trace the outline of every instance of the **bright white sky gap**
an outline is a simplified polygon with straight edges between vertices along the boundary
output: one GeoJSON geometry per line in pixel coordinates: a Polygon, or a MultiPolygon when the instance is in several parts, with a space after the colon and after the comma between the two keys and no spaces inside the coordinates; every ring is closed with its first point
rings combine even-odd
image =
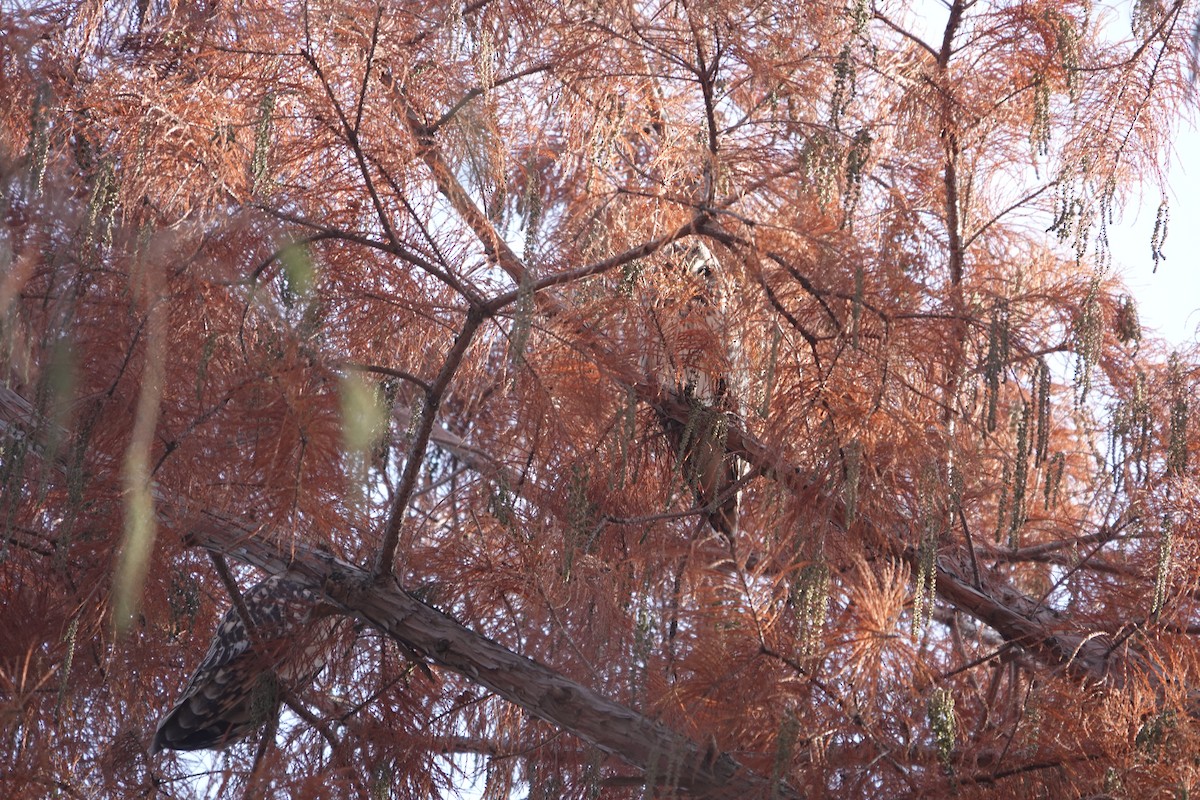
{"type": "MultiPolygon", "coordinates": [[[[1131,202],[1109,234],[1114,266],[1128,285],[1137,302],[1141,323],[1148,333],[1183,348],[1200,344],[1200,133],[1191,123],[1184,123],[1174,139],[1174,153],[1168,167],[1169,185],[1167,194],[1170,210],[1168,233],[1163,252],[1166,258],[1153,273],[1150,244],[1160,198],[1156,186],[1144,186],[1140,203],[1131,202]]],[[[1194,91],[1200,92],[1200,82],[1194,91]]]]}

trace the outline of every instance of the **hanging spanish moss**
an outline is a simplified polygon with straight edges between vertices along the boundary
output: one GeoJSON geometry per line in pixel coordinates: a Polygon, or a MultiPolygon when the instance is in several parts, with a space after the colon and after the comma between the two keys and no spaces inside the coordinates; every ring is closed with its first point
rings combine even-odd
{"type": "Polygon", "coordinates": [[[845,475],[844,494],[846,525],[852,524],[856,518],[862,465],[862,446],[860,441],[856,439],[847,444],[843,449],[845,475]]]}
{"type": "Polygon", "coordinates": [[[1006,514],[1009,506],[1008,500],[1012,487],[1012,470],[1010,464],[1004,463],[1002,470],[1002,474],[996,506],[996,523],[994,531],[994,542],[998,544],[1004,539],[1006,514]]]}
{"type": "MultiPolygon", "coordinates": [[[[853,215],[862,193],[862,183],[870,156],[873,139],[869,129],[861,128],[855,135],[846,156],[845,179],[845,187],[843,199],[843,214],[842,229],[853,228],[853,215]]],[[[856,306],[861,303],[861,264],[856,271],[856,306]]]]}
{"type": "Polygon", "coordinates": [[[862,264],[857,264],[855,268],[854,281],[854,294],[851,306],[851,346],[856,349],[859,347],[859,335],[862,312],[864,281],[864,270],[862,264]]]}
{"type": "Polygon", "coordinates": [[[540,184],[539,174],[536,168],[536,164],[530,159],[526,166],[525,175],[525,191],[520,197],[520,202],[517,209],[523,216],[523,224],[525,233],[522,257],[528,262],[536,261],[538,238],[544,207],[540,184]]]}
{"type": "Polygon", "coordinates": [[[1172,555],[1174,542],[1172,517],[1169,513],[1163,515],[1161,519],[1156,562],[1154,589],[1150,615],[1152,619],[1157,620],[1166,605],[1170,574],[1172,565],[1172,555]]]}
{"type": "Polygon", "coordinates": [[[1050,107],[1051,89],[1044,78],[1039,78],[1034,86],[1033,95],[1034,100],[1033,111],[1030,122],[1029,140],[1032,154],[1035,160],[1039,157],[1047,156],[1050,151],[1051,126],[1050,117],[1050,107]]]}
{"type": "Polygon", "coordinates": [[[252,191],[257,196],[270,195],[273,179],[270,169],[270,155],[272,132],[272,118],[277,97],[273,91],[265,93],[259,105],[259,112],[255,130],[255,136],[251,164],[252,191]]]}
{"type": "Polygon", "coordinates": [[[51,97],[49,85],[44,83],[38,87],[31,104],[29,124],[30,129],[29,150],[30,173],[29,178],[29,195],[31,200],[41,193],[46,170],[49,145],[48,123],[46,112],[51,97]]]}
{"type": "Polygon", "coordinates": [[[1102,316],[1100,305],[1100,285],[1099,278],[1093,278],[1087,295],[1074,323],[1074,341],[1076,356],[1074,383],[1076,390],[1076,407],[1081,407],[1086,399],[1091,387],[1092,371],[1098,360],[1103,337],[1102,316]]]}
{"type": "Polygon", "coordinates": [[[1039,357],[1034,376],[1034,393],[1036,409],[1036,445],[1034,462],[1035,466],[1040,466],[1045,459],[1048,446],[1051,424],[1051,377],[1049,367],[1044,357],[1039,357]]]}
{"type": "Polygon", "coordinates": [[[793,760],[793,754],[798,742],[800,729],[799,719],[789,710],[785,710],[782,717],[776,737],[775,757],[772,763],[771,784],[776,785],[782,780],[793,760]]]}
{"type": "Polygon", "coordinates": [[[1149,477],[1148,462],[1152,441],[1154,423],[1145,374],[1139,370],[1132,395],[1129,399],[1118,402],[1110,419],[1109,454],[1115,490],[1120,490],[1127,475],[1131,475],[1135,483],[1141,483],[1149,477]]]}
{"type": "Polygon", "coordinates": [[[947,774],[953,773],[952,757],[956,738],[957,719],[955,711],[955,703],[952,691],[946,687],[938,687],[933,690],[927,705],[927,716],[940,763],[947,774]]]}
{"type": "Polygon", "coordinates": [[[1000,385],[1007,377],[1005,372],[1009,359],[1010,318],[1008,300],[999,297],[995,302],[990,317],[988,344],[983,366],[983,373],[986,389],[986,429],[989,433],[995,431],[997,424],[1000,385]]]}
{"type": "Polygon", "coordinates": [[[117,189],[112,162],[103,158],[93,180],[92,191],[87,205],[84,236],[85,249],[98,241],[106,245],[111,244],[111,239],[117,204],[117,189]]]}
{"type": "Polygon", "coordinates": [[[834,64],[834,85],[830,100],[830,125],[835,129],[840,128],[841,119],[846,110],[856,93],[856,67],[852,57],[853,51],[851,43],[847,43],[839,54],[834,64]]]}
{"type": "Polygon", "coordinates": [[[936,569],[937,543],[935,537],[925,534],[920,541],[917,552],[917,568],[915,574],[915,584],[913,596],[913,607],[911,633],[913,641],[919,641],[932,617],[934,600],[936,595],[936,569]]]}
{"type": "Polygon", "coordinates": [[[1189,410],[1188,398],[1189,394],[1182,374],[1178,354],[1172,354],[1169,369],[1169,382],[1171,395],[1169,440],[1167,452],[1167,474],[1181,476],[1186,474],[1189,459],[1187,429],[1189,410]]]}
{"type": "Polygon", "coordinates": [[[783,331],[779,325],[773,325],[767,357],[760,369],[761,374],[759,402],[755,405],[759,418],[766,418],[769,414],[772,391],[775,383],[777,367],[783,331]]]}
{"type": "Polygon", "coordinates": [[[533,271],[529,270],[524,275],[518,287],[518,295],[508,338],[508,350],[510,367],[512,371],[511,381],[516,381],[517,373],[524,364],[525,352],[531,330],[534,307],[532,293],[533,271]]]}
{"type": "Polygon", "coordinates": [[[842,159],[841,149],[828,133],[818,132],[809,137],[801,153],[801,158],[805,173],[815,188],[816,197],[822,205],[828,205],[834,199],[837,186],[837,181],[842,159]]]}
{"type": "Polygon", "coordinates": [[[60,708],[67,695],[67,688],[70,677],[76,650],[80,614],[75,614],[71,619],[63,638],[66,650],[59,676],[59,688],[56,708],[60,708]]]}
{"type": "Polygon", "coordinates": [[[1167,258],[1162,250],[1167,238],[1169,219],[1169,205],[1165,197],[1158,207],[1155,224],[1152,234],[1151,243],[1151,253],[1154,266],[1151,272],[1156,273],[1159,264],[1167,258]]]}
{"type": "Polygon", "coordinates": [[[1052,503],[1057,502],[1065,468],[1065,453],[1057,452],[1050,460],[1047,468],[1044,472],[1043,490],[1044,502],[1044,510],[1050,510],[1052,503]]]}
{"type": "Polygon", "coordinates": [[[800,624],[799,653],[806,658],[811,658],[819,652],[827,617],[829,599],[830,577],[829,567],[822,556],[818,555],[816,560],[810,562],[802,568],[793,585],[791,595],[791,601],[800,624]]]}
{"type": "Polygon", "coordinates": [[[1057,25],[1056,47],[1065,76],[1069,99],[1074,103],[1079,99],[1081,84],[1080,66],[1081,62],[1081,31],[1086,31],[1091,23],[1086,15],[1078,24],[1069,14],[1053,12],[1057,25]]]}
{"type": "Polygon", "coordinates": [[[1012,488],[1012,503],[1009,520],[1008,545],[1015,548],[1019,546],[1019,532],[1026,518],[1025,499],[1029,469],[1030,445],[1029,437],[1032,408],[1028,402],[1022,405],[1020,416],[1016,419],[1016,451],[1014,461],[1012,488]]]}
{"type": "Polygon", "coordinates": [[[1143,336],[1136,303],[1130,295],[1124,295],[1116,312],[1115,330],[1117,337],[1122,343],[1129,344],[1139,342],[1143,336]]]}

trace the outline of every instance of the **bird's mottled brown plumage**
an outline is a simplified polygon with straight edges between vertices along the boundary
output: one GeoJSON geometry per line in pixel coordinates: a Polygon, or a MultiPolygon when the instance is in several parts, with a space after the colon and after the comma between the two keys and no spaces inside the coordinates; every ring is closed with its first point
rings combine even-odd
{"type": "Polygon", "coordinates": [[[737,530],[739,497],[736,487],[741,475],[741,463],[726,449],[725,434],[730,415],[736,417],[738,404],[745,391],[740,345],[730,333],[730,321],[726,314],[720,262],[705,244],[695,241],[677,249],[685,281],[692,289],[681,297],[659,297],[646,310],[652,326],[644,339],[658,343],[644,352],[643,363],[648,373],[690,405],[691,411],[686,423],[662,413],[658,416],[668,443],[681,468],[681,472],[712,528],[732,541],[737,530]]]}
{"type": "Polygon", "coordinates": [[[684,387],[682,394],[690,402],[692,411],[687,425],[660,413],[660,422],[671,450],[680,461],[684,479],[694,492],[699,505],[706,510],[706,518],[713,529],[732,541],[737,530],[739,496],[733,488],[740,477],[739,466],[734,457],[727,452],[722,427],[726,424],[725,417],[719,406],[715,408],[703,404],[691,394],[689,387],[684,387]]]}
{"type": "Polygon", "coordinates": [[[324,667],[336,622],[315,592],[282,574],[261,581],[243,594],[243,602],[252,624],[250,631],[234,606],[225,614],[212,639],[207,652],[175,706],[160,722],[154,736],[153,749],[193,750],[225,747],[273,720],[285,695],[305,688],[324,667]]]}

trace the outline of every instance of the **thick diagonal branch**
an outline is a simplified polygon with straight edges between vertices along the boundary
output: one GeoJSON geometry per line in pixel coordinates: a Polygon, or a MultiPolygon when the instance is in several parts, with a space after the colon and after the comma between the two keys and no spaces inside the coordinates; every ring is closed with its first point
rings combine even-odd
{"type": "Polygon", "coordinates": [[[788,786],[776,786],[741,766],[733,758],[701,746],[677,732],[467,628],[409,594],[394,579],[376,580],[366,570],[296,544],[285,554],[248,527],[218,514],[204,513],[190,528],[190,537],[197,545],[257,566],[272,574],[285,571],[322,593],[345,610],[435,662],[482,685],[511,702],[637,768],[698,795],[711,798],[798,797],[788,786]]]}

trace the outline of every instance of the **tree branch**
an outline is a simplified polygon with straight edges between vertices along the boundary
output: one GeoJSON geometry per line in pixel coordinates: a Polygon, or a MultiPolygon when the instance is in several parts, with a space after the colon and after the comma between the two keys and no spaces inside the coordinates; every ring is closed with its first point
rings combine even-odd
{"type": "Polygon", "coordinates": [[[291,578],[323,594],[335,604],[436,663],[488,688],[498,695],[647,773],[672,776],[673,785],[707,797],[740,800],[748,796],[800,797],[788,786],[771,786],[769,781],[742,766],[728,754],[716,753],[677,732],[475,632],[415,598],[390,576],[376,578],[361,568],[297,544],[284,553],[243,524],[211,512],[204,512],[189,528],[189,540],[200,546],[254,565],[274,575],[288,570],[291,578]]]}
{"type": "Polygon", "coordinates": [[[416,484],[418,474],[441,401],[473,338],[484,318],[482,311],[477,307],[472,307],[436,379],[425,393],[425,400],[421,420],[406,457],[405,466],[392,506],[373,572],[377,577],[385,578],[391,575],[398,546],[404,515],[416,484]]]}

